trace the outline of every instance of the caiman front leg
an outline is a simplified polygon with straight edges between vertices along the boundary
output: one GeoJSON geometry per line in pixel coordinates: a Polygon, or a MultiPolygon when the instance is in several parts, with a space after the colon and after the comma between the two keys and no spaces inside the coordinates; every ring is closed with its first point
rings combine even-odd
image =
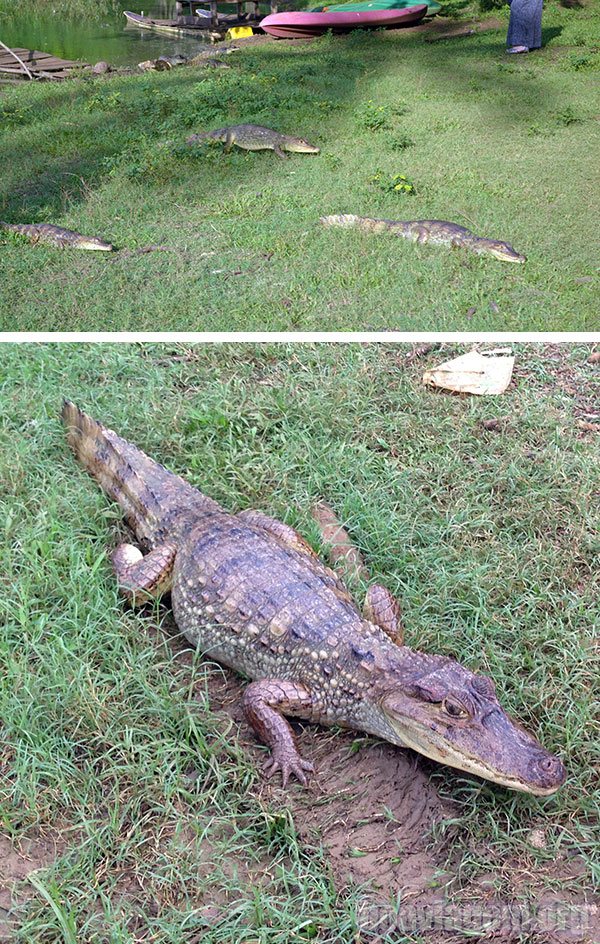
{"type": "Polygon", "coordinates": [[[251,683],[245,690],[243,702],[245,711],[249,721],[256,733],[272,749],[272,756],[264,770],[268,777],[280,768],[282,775],[283,787],[287,785],[290,775],[294,774],[303,785],[307,784],[306,772],[314,772],[314,767],[310,762],[303,760],[297,749],[292,729],[283,714],[306,718],[310,717],[313,705],[310,692],[301,685],[287,680],[260,680],[251,683]]]}
{"type": "Polygon", "coordinates": [[[379,584],[373,584],[368,588],[363,609],[365,618],[378,626],[399,646],[403,645],[404,631],[401,618],[401,610],[399,602],[387,588],[379,584]]]}
{"type": "Polygon", "coordinates": [[[166,543],[158,546],[145,556],[134,545],[123,543],[118,546],[111,557],[120,590],[133,605],[142,605],[150,599],[157,599],[171,589],[173,565],[176,554],[176,546],[166,543]]]}

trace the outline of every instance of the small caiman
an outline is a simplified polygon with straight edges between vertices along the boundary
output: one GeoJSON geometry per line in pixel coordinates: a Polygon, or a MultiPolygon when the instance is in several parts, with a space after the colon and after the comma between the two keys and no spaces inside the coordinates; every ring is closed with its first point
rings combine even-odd
{"type": "Polygon", "coordinates": [[[86,250],[113,251],[112,245],[96,237],[88,237],[76,232],[51,224],[10,224],[0,220],[0,229],[14,232],[26,237],[34,244],[39,242],[51,244],[60,248],[74,248],[86,250]]]}
{"type": "Polygon", "coordinates": [[[187,138],[187,144],[193,144],[207,140],[221,141],[225,144],[225,152],[229,152],[234,144],[241,149],[252,151],[271,149],[281,158],[286,158],[285,152],[317,154],[321,150],[302,138],[286,135],[268,128],[251,124],[243,124],[192,135],[187,138]]]}
{"type": "Polygon", "coordinates": [[[180,55],[171,56],[163,55],[154,60],[148,60],[138,63],[138,68],[143,71],[164,71],[173,69],[173,68],[188,64],[190,61],[186,56],[180,55]]]}
{"type": "Polygon", "coordinates": [[[132,544],[119,544],[112,558],[120,589],[136,605],[170,591],[175,620],[183,635],[209,657],[253,679],[245,690],[244,707],[254,730],[272,748],[269,773],[281,769],[284,786],[292,773],[304,784],[313,765],[300,756],[286,716],[363,731],[513,789],[540,795],[552,794],[566,779],[562,762],[508,716],[499,704],[491,678],[472,672],[449,657],[420,652],[398,643],[397,603],[387,589],[376,583],[368,589],[364,615],[360,612],[344,584],[293,528],[252,509],[234,515],[67,401],[61,414],[74,455],[122,510],[145,554],[132,544]]]}
{"type": "Polygon", "coordinates": [[[507,242],[478,236],[466,228],[452,222],[437,220],[398,221],[383,219],[373,219],[350,214],[323,216],[320,221],[326,226],[354,227],[368,232],[381,233],[388,232],[400,237],[406,238],[418,243],[430,243],[463,248],[480,255],[490,255],[501,261],[519,263],[527,261],[525,256],[517,252],[507,242]]]}

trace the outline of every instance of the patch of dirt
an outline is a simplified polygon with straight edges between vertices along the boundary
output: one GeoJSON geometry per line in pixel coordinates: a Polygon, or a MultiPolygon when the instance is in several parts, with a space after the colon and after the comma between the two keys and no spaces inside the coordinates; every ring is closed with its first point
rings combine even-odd
{"type": "Polygon", "coordinates": [[[559,390],[570,399],[574,418],[574,424],[584,432],[595,432],[594,425],[600,422],[600,406],[598,396],[598,379],[599,365],[592,357],[596,348],[592,344],[588,349],[582,348],[580,359],[576,361],[571,355],[573,345],[557,343],[553,344],[538,344],[536,352],[536,357],[552,375],[552,379],[540,378],[539,374],[529,368],[528,361],[520,358],[518,347],[513,378],[530,386],[553,393],[559,390]]]}
{"type": "MultiPolygon", "coordinates": [[[[300,753],[314,763],[316,772],[306,789],[295,782],[284,792],[277,777],[261,781],[257,795],[273,806],[285,806],[291,810],[299,837],[305,847],[323,846],[339,892],[353,885],[364,885],[360,919],[367,940],[383,940],[385,932],[399,937],[415,934],[438,944],[450,944],[471,938],[496,944],[518,944],[526,933],[531,944],[596,944],[600,938],[600,906],[596,897],[583,901],[581,894],[563,889],[556,893],[538,887],[542,870],[557,886],[582,873],[582,860],[552,862],[544,869],[533,861],[529,864],[516,859],[490,864],[490,875],[482,875],[460,890],[453,888],[446,897],[445,887],[455,877],[443,869],[453,832],[446,832],[444,841],[435,837],[435,826],[456,814],[455,805],[440,796],[430,781],[431,763],[413,753],[352,732],[294,723],[300,753]],[[497,867],[514,875],[510,900],[498,897],[496,891],[497,867]],[[389,905],[394,900],[403,902],[398,916],[389,905]]],[[[239,738],[260,766],[262,750],[245,719],[241,705],[244,684],[232,671],[208,670],[207,687],[212,710],[226,714],[239,726],[239,738]]]]}
{"type": "MultiPolygon", "coordinates": [[[[314,764],[315,772],[306,788],[292,781],[285,792],[277,775],[260,783],[259,796],[272,805],[284,804],[291,810],[299,837],[306,845],[325,847],[338,888],[371,882],[373,892],[386,901],[398,889],[412,896],[443,883],[441,866],[443,847],[432,840],[431,828],[456,812],[451,804],[441,799],[429,780],[428,762],[409,751],[351,732],[293,722],[300,754],[314,764]]],[[[226,713],[239,727],[239,738],[260,767],[268,755],[260,746],[245,717],[242,706],[242,695],[245,684],[232,671],[214,669],[206,672],[207,688],[212,711],[226,713]]],[[[179,639],[172,644],[181,650],[180,658],[191,663],[191,656],[179,639]]]]}
{"type": "Polygon", "coordinates": [[[425,25],[429,27],[428,34],[426,38],[429,42],[440,40],[465,37],[488,31],[500,29],[505,25],[501,20],[496,17],[491,17],[484,20],[472,19],[474,20],[461,20],[458,22],[455,20],[436,17],[425,25]]]}
{"type": "Polygon", "coordinates": [[[312,844],[322,844],[326,850],[338,885],[370,883],[378,898],[386,900],[400,891],[406,896],[418,895],[441,884],[441,847],[432,840],[432,828],[452,815],[453,808],[441,800],[419,760],[408,752],[386,744],[360,740],[360,749],[354,753],[355,736],[345,733],[325,734],[307,729],[301,732],[299,740],[303,754],[314,761],[317,773],[312,790],[291,792],[290,800],[301,839],[312,844]]]}
{"type": "Polygon", "coordinates": [[[15,927],[17,913],[27,901],[37,894],[34,888],[25,881],[32,872],[49,867],[66,849],[68,845],[58,832],[46,833],[34,833],[16,845],[7,837],[0,834],[0,942],[9,941],[15,927]]]}

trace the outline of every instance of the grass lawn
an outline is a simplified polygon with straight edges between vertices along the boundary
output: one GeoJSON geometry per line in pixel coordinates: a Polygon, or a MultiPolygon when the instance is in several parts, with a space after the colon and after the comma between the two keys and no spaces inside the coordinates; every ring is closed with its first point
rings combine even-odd
{"type": "MultiPolygon", "coordinates": [[[[369,918],[376,907],[390,913],[406,895],[410,903],[447,901],[446,909],[507,903],[517,906],[572,904],[599,927],[589,908],[599,902],[597,656],[598,595],[597,446],[597,371],[587,346],[518,345],[514,383],[502,398],[464,398],[433,393],[420,386],[421,372],[459,345],[411,359],[405,345],[304,346],[32,345],[0,347],[2,524],[0,622],[0,939],[12,921],[17,941],[41,944],[121,944],[339,942],[410,942],[447,940],[442,934],[377,935],[369,918]],[[73,462],[57,417],[63,396],[68,396],[232,510],[256,506],[295,525],[318,547],[309,507],[320,496],[329,501],[348,526],[373,573],[402,599],[408,644],[452,656],[493,676],[502,702],[568,764],[568,784],[545,800],[513,793],[360,735],[299,724],[300,749],[317,764],[317,776],[307,790],[261,779],[263,753],[238,710],[242,683],[235,674],[203,661],[179,640],[167,605],[131,612],[117,595],[107,555],[125,532],[120,513],[73,462]]],[[[507,929],[492,940],[540,944],[563,939],[507,929]]],[[[572,940],[596,941],[591,924],[572,940]]]]}
{"type": "Polygon", "coordinates": [[[427,43],[428,31],[360,33],[295,45],[273,42],[246,47],[227,57],[230,70],[181,69],[170,72],[18,86],[0,91],[0,217],[10,222],[51,222],[103,237],[128,250],[158,244],[172,250],[147,254],[61,252],[0,234],[2,285],[0,327],[4,330],[384,330],[592,330],[598,327],[597,222],[591,210],[600,140],[597,103],[600,15],[597,4],[568,10],[549,0],[544,13],[545,48],[531,57],[505,57],[506,12],[500,11],[498,25],[473,36],[427,43]],[[399,219],[443,218],[465,225],[481,235],[504,239],[529,258],[523,267],[434,247],[418,247],[397,238],[320,228],[320,215],[342,212],[399,219]],[[189,132],[249,121],[304,136],[322,148],[318,157],[296,155],[282,162],[272,152],[223,154],[220,146],[191,151],[183,144],[189,132]],[[403,173],[414,184],[414,195],[393,191],[393,177],[403,173]]]}

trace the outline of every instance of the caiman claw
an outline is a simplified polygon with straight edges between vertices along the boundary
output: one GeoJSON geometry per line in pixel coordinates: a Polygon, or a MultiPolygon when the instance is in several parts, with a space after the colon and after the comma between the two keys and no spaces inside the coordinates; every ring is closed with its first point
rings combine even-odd
{"type": "Polygon", "coordinates": [[[298,779],[303,786],[307,786],[308,782],[308,778],[305,772],[314,773],[314,765],[310,762],[303,759],[295,749],[292,754],[288,749],[280,748],[279,750],[276,748],[264,769],[265,776],[270,777],[277,771],[281,769],[282,777],[282,785],[285,789],[292,774],[298,779]]]}

